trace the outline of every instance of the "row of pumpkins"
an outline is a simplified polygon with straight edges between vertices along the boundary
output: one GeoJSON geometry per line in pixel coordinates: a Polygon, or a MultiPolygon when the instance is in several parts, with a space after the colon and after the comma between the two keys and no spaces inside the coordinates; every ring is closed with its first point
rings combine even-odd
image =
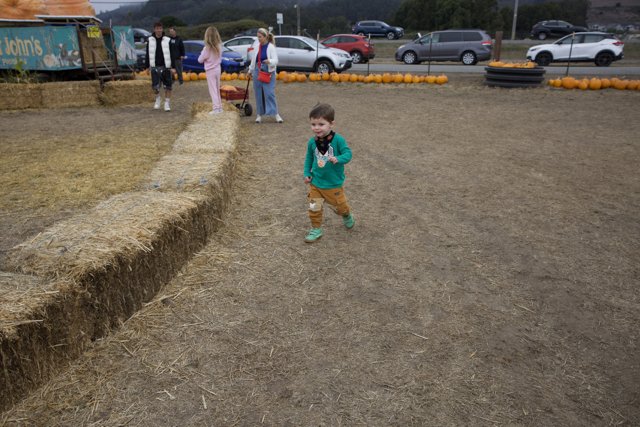
{"type": "MultiPolygon", "coordinates": [[[[321,74],[319,73],[312,73],[308,74],[302,73],[282,71],[276,74],[276,78],[286,83],[314,81],[349,82],[380,83],[419,83],[444,84],[448,82],[448,77],[444,75],[435,76],[431,75],[426,76],[422,75],[403,74],[399,73],[393,74],[388,73],[380,74],[368,74],[370,75],[342,73],[340,74],[334,72],[321,74]]],[[[244,73],[230,73],[222,72],[220,81],[244,80],[248,80],[248,74],[244,73]]],[[[206,80],[206,73],[184,72],[183,77],[184,82],[202,80],[206,80]]],[[[149,70],[144,70],[136,74],[140,77],[144,78],[149,77],[149,70]]],[[[172,78],[177,79],[175,72],[172,78]]]]}
{"type": "Polygon", "coordinates": [[[568,89],[597,90],[611,88],[622,90],[640,90],[640,80],[630,80],[615,78],[596,78],[596,77],[589,79],[585,78],[579,79],[570,76],[566,76],[566,77],[548,80],[548,84],[553,87],[568,89]]]}
{"type": "Polygon", "coordinates": [[[404,74],[398,73],[393,74],[389,73],[363,75],[365,74],[335,73],[312,73],[308,74],[282,71],[277,74],[277,79],[287,83],[312,81],[310,82],[327,81],[335,83],[341,82],[346,83],[348,82],[353,83],[359,82],[368,83],[406,83],[404,84],[417,83],[444,84],[448,82],[448,77],[445,75],[434,76],[436,75],[413,75],[409,73],[404,74]]]}
{"type": "Polygon", "coordinates": [[[527,68],[529,69],[534,68],[538,65],[536,63],[531,61],[521,62],[510,62],[496,61],[492,61],[488,63],[489,67],[506,68],[527,68]]]}

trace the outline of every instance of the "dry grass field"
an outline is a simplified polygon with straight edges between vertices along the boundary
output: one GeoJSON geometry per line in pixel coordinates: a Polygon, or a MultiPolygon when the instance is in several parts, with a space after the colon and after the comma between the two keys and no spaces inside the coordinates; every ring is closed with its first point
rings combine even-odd
{"type": "MultiPolygon", "coordinates": [[[[529,90],[487,89],[478,77],[451,76],[448,85],[278,84],[278,100],[285,123],[254,124],[252,118],[242,118],[238,171],[232,204],[217,235],[152,302],[38,391],[0,417],[0,425],[143,425],[398,425],[629,425],[640,425],[639,299],[636,287],[640,276],[640,181],[636,178],[640,155],[637,91],[567,91],[544,87],[529,90]],[[302,170],[309,109],[318,101],[333,103],[337,110],[336,129],[348,139],[355,157],[347,167],[346,191],[358,223],[348,232],[331,212],[326,213],[324,237],[313,246],[302,242],[308,226],[302,170]]],[[[190,102],[207,100],[206,85],[200,81],[177,90],[171,114],[152,112],[149,107],[0,113],[2,129],[19,128],[0,143],[3,154],[12,153],[18,184],[51,185],[28,171],[56,172],[54,194],[74,183],[85,183],[86,188],[51,199],[40,191],[13,192],[3,164],[1,192],[4,242],[25,238],[23,207],[39,212],[39,219],[26,217],[30,234],[112,192],[130,189],[188,121],[190,102]],[[54,126],[72,113],[92,140],[124,151],[112,157],[93,145],[63,143],[73,132],[54,126]],[[29,152],[41,160],[73,158],[86,174],[76,181],[73,170],[62,171],[29,162],[29,152]]]]}

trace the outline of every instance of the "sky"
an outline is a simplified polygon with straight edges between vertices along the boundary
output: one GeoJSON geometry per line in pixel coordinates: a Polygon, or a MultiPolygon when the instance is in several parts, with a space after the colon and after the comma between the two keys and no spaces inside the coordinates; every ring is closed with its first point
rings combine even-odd
{"type": "Polygon", "coordinates": [[[146,2],[146,0],[88,0],[94,8],[97,14],[115,9],[121,6],[125,5],[140,4],[146,2]]]}

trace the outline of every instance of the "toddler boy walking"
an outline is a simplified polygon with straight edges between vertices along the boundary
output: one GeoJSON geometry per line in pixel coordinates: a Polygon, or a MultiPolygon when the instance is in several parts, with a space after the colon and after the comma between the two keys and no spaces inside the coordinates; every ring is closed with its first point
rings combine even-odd
{"type": "Polygon", "coordinates": [[[343,223],[347,229],[351,229],[355,224],[355,220],[352,214],[342,187],[345,179],[344,165],[352,159],[352,153],[343,137],[333,131],[335,116],[335,110],[328,104],[318,104],[311,111],[309,115],[311,130],[315,135],[308,140],[304,169],[304,182],[309,184],[308,203],[308,213],[312,226],[305,238],[305,242],[312,243],[322,237],[323,206],[326,202],[337,214],[342,216],[343,223]]]}

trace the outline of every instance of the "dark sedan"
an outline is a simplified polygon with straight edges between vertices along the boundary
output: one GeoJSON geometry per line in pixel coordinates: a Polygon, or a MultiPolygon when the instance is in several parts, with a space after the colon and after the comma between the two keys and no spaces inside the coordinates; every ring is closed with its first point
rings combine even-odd
{"type": "Polygon", "coordinates": [[[531,30],[532,37],[540,40],[544,40],[549,37],[562,37],[575,32],[585,32],[589,30],[582,26],[577,26],[561,20],[547,20],[536,23],[531,30]]]}

